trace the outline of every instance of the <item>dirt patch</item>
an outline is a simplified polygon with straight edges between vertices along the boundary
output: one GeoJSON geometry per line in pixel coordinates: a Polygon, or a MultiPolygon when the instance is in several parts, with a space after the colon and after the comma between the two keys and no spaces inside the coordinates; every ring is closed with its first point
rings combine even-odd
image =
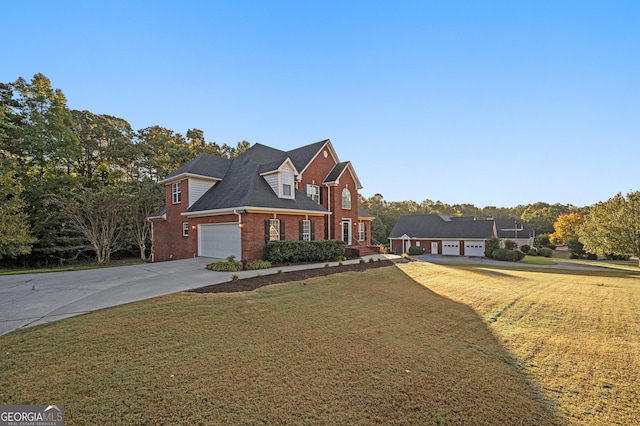
{"type": "Polygon", "coordinates": [[[293,271],[258,276],[202,287],[190,291],[197,293],[227,293],[249,291],[272,284],[282,283],[292,281],[302,281],[310,278],[351,271],[360,272],[370,269],[390,266],[397,262],[389,260],[382,260],[378,261],[352,264],[293,271]]]}

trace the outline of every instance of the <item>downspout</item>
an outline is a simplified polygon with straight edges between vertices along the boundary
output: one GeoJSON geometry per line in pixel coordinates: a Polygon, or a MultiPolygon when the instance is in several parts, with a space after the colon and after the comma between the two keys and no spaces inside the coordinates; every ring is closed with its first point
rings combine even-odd
{"type": "Polygon", "coordinates": [[[239,213],[236,209],[232,212],[238,216],[238,226],[240,230],[241,236],[241,258],[242,256],[242,230],[243,226],[241,213],[239,213]]]}
{"type": "Polygon", "coordinates": [[[151,224],[150,236],[151,238],[151,261],[153,264],[155,260],[154,257],[154,221],[150,220],[151,224]]]}
{"type": "Polygon", "coordinates": [[[327,221],[328,227],[328,239],[330,240],[332,239],[331,234],[331,224],[333,213],[331,209],[331,201],[330,186],[327,186],[327,199],[328,209],[330,214],[327,221]]]}

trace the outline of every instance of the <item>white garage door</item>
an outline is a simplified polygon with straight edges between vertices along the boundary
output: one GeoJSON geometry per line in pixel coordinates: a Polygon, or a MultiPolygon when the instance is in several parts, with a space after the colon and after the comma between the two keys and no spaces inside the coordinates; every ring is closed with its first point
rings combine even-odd
{"type": "Polygon", "coordinates": [[[231,224],[213,224],[199,225],[199,232],[198,239],[199,243],[198,252],[199,256],[225,259],[230,256],[235,256],[236,260],[241,260],[241,231],[237,223],[231,224]]]}
{"type": "Polygon", "coordinates": [[[464,242],[464,255],[467,256],[480,256],[480,257],[484,256],[485,244],[483,240],[477,240],[475,241],[472,240],[464,242]]]}
{"type": "Polygon", "coordinates": [[[443,241],[442,244],[442,254],[445,255],[454,255],[459,256],[460,254],[460,250],[459,241],[443,241]]]}

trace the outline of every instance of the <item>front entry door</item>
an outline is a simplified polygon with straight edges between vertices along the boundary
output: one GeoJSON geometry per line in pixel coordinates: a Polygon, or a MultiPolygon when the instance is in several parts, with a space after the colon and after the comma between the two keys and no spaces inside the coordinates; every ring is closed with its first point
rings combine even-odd
{"type": "Polygon", "coordinates": [[[342,238],[344,242],[348,245],[351,245],[351,220],[349,219],[344,219],[342,222],[342,238]]]}
{"type": "Polygon", "coordinates": [[[438,254],[438,243],[436,242],[432,242],[431,245],[431,254],[438,254]]]}

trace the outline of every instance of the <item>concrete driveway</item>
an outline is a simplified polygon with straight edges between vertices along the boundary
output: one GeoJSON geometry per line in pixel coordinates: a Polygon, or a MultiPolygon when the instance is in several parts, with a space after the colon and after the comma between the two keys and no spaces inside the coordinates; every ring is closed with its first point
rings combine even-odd
{"type": "Polygon", "coordinates": [[[48,322],[104,308],[137,301],[229,280],[230,274],[214,274],[203,267],[213,259],[201,258],[185,260],[78,271],[0,276],[0,335],[19,328],[48,322]]]}
{"type": "MultiPolygon", "coordinates": [[[[205,269],[205,265],[216,260],[209,258],[196,258],[183,260],[78,271],[0,276],[0,336],[16,329],[45,323],[101,309],[201,287],[230,281],[235,274],[242,278],[276,273],[281,270],[285,272],[294,270],[324,267],[326,263],[287,266],[256,271],[222,272],[215,272],[205,269]]],[[[385,258],[385,254],[364,257],[385,258]]],[[[345,264],[360,262],[356,259],[344,262],[345,264]]],[[[330,267],[338,262],[329,262],[330,267]]]]}

